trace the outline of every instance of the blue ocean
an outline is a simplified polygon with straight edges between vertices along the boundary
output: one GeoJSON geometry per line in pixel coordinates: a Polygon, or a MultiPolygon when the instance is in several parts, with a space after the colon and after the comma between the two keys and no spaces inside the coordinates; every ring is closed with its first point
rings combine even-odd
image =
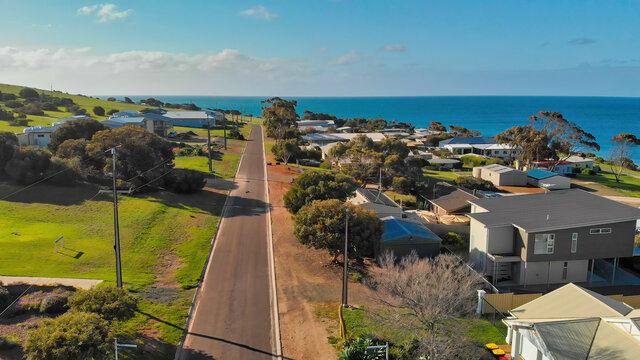
{"type": "MultiPolygon", "coordinates": [[[[542,110],[561,112],[567,120],[574,122],[595,136],[601,147],[598,155],[606,158],[609,153],[612,136],[622,132],[632,133],[640,137],[640,98],[592,97],[466,96],[438,96],[436,97],[307,97],[289,98],[298,100],[297,110],[300,115],[306,110],[331,114],[341,118],[363,117],[368,118],[380,118],[412,123],[415,127],[427,127],[430,121],[439,121],[446,125],[452,124],[480,131],[484,136],[492,136],[512,126],[526,124],[528,117],[542,110]]],[[[128,96],[135,101],[150,97],[154,97],[164,102],[177,103],[193,103],[201,107],[244,110],[247,114],[259,115],[261,111],[261,101],[266,97],[196,96],[150,96],[128,96]]],[[[633,156],[635,163],[640,163],[640,148],[633,156]]],[[[114,96],[121,100],[123,96],[114,96]]]]}

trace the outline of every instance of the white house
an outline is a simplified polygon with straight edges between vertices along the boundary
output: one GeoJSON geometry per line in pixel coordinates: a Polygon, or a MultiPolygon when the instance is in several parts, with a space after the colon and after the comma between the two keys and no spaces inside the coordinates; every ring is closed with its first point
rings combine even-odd
{"type": "Polygon", "coordinates": [[[593,169],[594,165],[594,161],[593,159],[577,156],[571,156],[566,159],[566,161],[571,163],[578,167],[593,169]]]}
{"type": "Polygon", "coordinates": [[[381,218],[391,216],[401,218],[402,216],[402,209],[399,205],[386,195],[384,193],[376,191],[374,192],[367,189],[359,188],[356,191],[355,195],[347,200],[351,203],[359,206],[367,210],[374,210],[380,219],[381,218]]]}
{"type": "Polygon", "coordinates": [[[173,126],[178,126],[202,128],[209,124],[213,127],[216,123],[216,121],[224,121],[225,115],[219,111],[207,110],[202,111],[167,111],[163,116],[170,118],[172,122],[173,126]]]}
{"type": "Polygon", "coordinates": [[[19,146],[46,147],[49,143],[51,139],[51,135],[59,126],[37,126],[33,127],[24,128],[22,133],[17,134],[18,142],[19,146]]]}
{"type": "Polygon", "coordinates": [[[510,311],[510,316],[504,322],[508,328],[506,342],[511,345],[511,358],[527,360],[578,360],[601,359],[634,360],[640,358],[640,310],[635,310],[626,304],[570,283],[510,311]]]}
{"type": "Polygon", "coordinates": [[[326,132],[335,127],[335,122],[332,120],[301,120],[297,122],[298,130],[302,132],[306,130],[311,129],[315,130],[319,132],[326,132]]]}

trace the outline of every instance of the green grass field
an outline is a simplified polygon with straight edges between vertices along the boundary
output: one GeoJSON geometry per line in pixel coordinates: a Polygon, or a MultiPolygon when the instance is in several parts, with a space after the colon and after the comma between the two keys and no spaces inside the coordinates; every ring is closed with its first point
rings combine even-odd
{"type": "MultiPolygon", "coordinates": [[[[241,154],[233,153],[223,153],[221,159],[213,161],[213,168],[218,176],[225,178],[233,178],[240,161],[241,154]]],[[[208,165],[208,157],[204,156],[180,156],[175,158],[174,162],[176,168],[182,168],[196,170],[211,176],[208,165]]]]}
{"type": "Polygon", "coordinates": [[[636,197],[640,197],[640,178],[635,177],[628,175],[621,175],[619,183],[615,181],[615,177],[611,172],[607,171],[603,168],[603,171],[594,175],[577,174],[576,179],[587,182],[593,182],[616,190],[627,196],[636,197]]]}
{"type": "Polygon", "coordinates": [[[423,170],[424,176],[430,179],[433,179],[437,181],[454,182],[456,178],[460,176],[464,176],[471,175],[471,172],[469,168],[464,168],[459,171],[458,170],[452,171],[423,170]]]}

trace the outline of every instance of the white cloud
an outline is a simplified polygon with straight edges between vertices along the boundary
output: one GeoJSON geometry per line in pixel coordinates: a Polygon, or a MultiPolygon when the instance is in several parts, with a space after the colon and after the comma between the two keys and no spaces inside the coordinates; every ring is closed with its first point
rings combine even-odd
{"type": "Polygon", "coordinates": [[[400,44],[387,44],[379,49],[379,52],[403,52],[407,50],[406,47],[400,44]]]}
{"type": "Polygon", "coordinates": [[[89,6],[85,6],[78,9],[77,12],[78,15],[89,16],[93,15],[97,18],[99,23],[104,23],[116,20],[122,20],[126,18],[131,15],[134,11],[133,9],[129,9],[118,12],[117,5],[109,3],[106,4],[98,4],[89,6]]]}
{"type": "Polygon", "coordinates": [[[330,60],[330,64],[335,65],[344,65],[353,64],[359,62],[362,58],[360,54],[356,51],[355,50],[351,50],[350,52],[346,54],[331,61],[330,60]]]}
{"type": "Polygon", "coordinates": [[[271,21],[277,18],[278,14],[269,12],[264,6],[254,6],[250,8],[239,12],[240,15],[245,16],[253,17],[257,19],[267,21],[271,21]]]}

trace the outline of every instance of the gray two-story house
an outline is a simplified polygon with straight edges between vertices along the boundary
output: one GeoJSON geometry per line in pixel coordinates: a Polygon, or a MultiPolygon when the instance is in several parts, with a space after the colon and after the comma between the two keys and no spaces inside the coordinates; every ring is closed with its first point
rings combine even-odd
{"type": "Polygon", "coordinates": [[[636,222],[640,217],[640,209],[577,189],[571,189],[544,193],[471,200],[470,227],[470,261],[475,269],[484,274],[495,284],[502,281],[517,285],[581,282],[587,281],[595,259],[614,259],[633,256],[636,222]]]}

